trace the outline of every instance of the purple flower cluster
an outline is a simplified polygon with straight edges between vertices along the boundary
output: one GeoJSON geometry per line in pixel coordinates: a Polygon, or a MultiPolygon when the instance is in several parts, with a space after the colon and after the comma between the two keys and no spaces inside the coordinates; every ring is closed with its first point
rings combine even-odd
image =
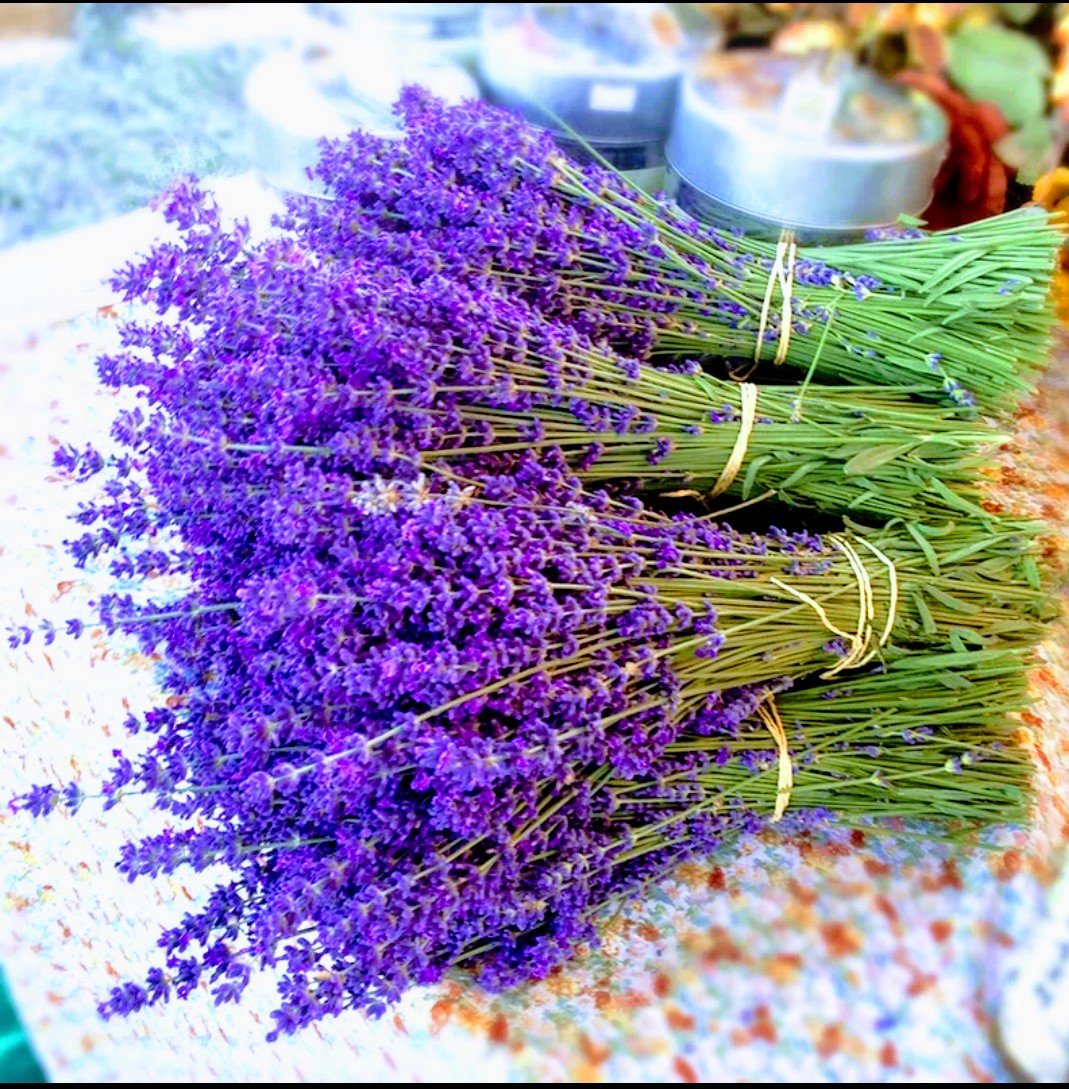
{"type": "MultiPolygon", "coordinates": [[[[492,282],[594,339],[611,341],[631,354],[645,355],[653,345],[656,325],[689,294],[698,295],[689,275],[673,276],[662,267],[664,252],[650,223],[619,216],[603,202],[606,194],[626,195],[616,174],[591,164],[575,169],[582,180],[578,191],[565,193],[559,185],[562,156],[552,140],[520,119],[476,101],[451,107],[418,88],[407,88],[398,106],[405,133],[404,140],[383,140],[361,132],[325,146],[317,171],[333,201],[293,198],[285,224],[319,251],[348,261],[355,256],[405,270],[416,280],[442,273],[476,286],[492,282]]],[[[702,232],[720,245],[730,245],[712,232],[702,232]]]]}
{"type": "MultiPolygon", "coordinates": [[[[119,867],[133,879],[187,867],[229,870],[204,909],[161,936],[162,962],[142,984],[124,983],[100,1007],[107,1017],[188,993],[206,980],[219,1002],[237,1001],[257,966],[283,968],[277,1032],[350,1008],[378,1012],[413,983],[431,983],[459,965],[492,988],[543,975],[592,934],[598,906],[683,857],[762,823],[748,813],[689,812],[663,830],[637,812],[620,813],[609,780],[698,769],[707,756],[664,757],[682,729],[733,736],[764,688],[727,697],[679,671],[690,662],[714,663],[723,639],[712,604],[675,574],[688,564],[705,566],[711,580],[753,576],[747,564],[820,552],[820,541],[782,536],[771,543],[688,517],[667,521],[600,493],[586,493],[553,452],[476,458],[446,474],[419,474],[415,456],[442,420],[419,414],[435,350],[450,356],[451,382],[482,380],[486,349],[553,353],[541,330],[511,342],[486,313],[480,341],[465,310],[473,296],[443,289],[437,307],[400,280],[337,267],[290,240],[250,245],[242,229],[226,233],[210,200],[189,186],[171,195],[167,212],[183,230],[182,245],[163,245],[118,277],[123,294],[161,312],[123,328],[124,351],[99,361],[103,381],[142,392],[138,406],[120,413],[111,431],[120,454],[61,448],[56,463],[71,480],[103,479],[98,499],[78,507],[83,534],[69,543],[77,564],[102,563],[128,587],[97,602],[100,623],[160,655],[160,681],[169,701],[127,726],[150,737],[134,760],[117,751],[105,804],[131,793],[149,795],[176,819],[173,829],[126,846],[119,867]],[[180,576],[191,587],[182,595],[151,594],[162,576],[180,576]],[[406,383],[416,392],[398,407],[387,392],[406,383]]],[[[19,804],[37,814],[82,803],[77,788],[36,787],[19,804]]],[[[775,684],[774,664],[754,662],[753,681],[775,684]]],[[[502,405],[524,395],[504,390],[502,405]]]]}
{"type": "MultiPolygon", "coordinates": [[[[160,937],[164,962],[142,984],[124,983],[102,1005],[103,1015],[125,1014],[208,982],[218,1002],[238,1000],[256,966],[283,968],[276,1034],[348,1008],[380,1012],[410,985],[432,983],[459,965],[492,988],[543,975],[594,933],[597,906],[683,858],[762,825],[749,813],[689,812],[651,839],[644,819],[619,813],[609,777],[665,777],[700,768],[708,756],[666,759],[663,752],[689,722],[697,734],[736,737],[763,689],[694,700],[678,671],[680,645],[713,661],[722,640],[713,611],[655,587],[675,566],[723,555],[716,579],[748,574],[743,556],[759,561],[769,546],[697,520],[660,521],[602,496],[584,494],[554,459],[523,456],[506,466],[484,465],[477,495],[457,482],[365,478],[336,459],[312,459],[292,449],[236,453],[218,444],[198,446],[196,494],[183,459],[172,448],[137,450],[160,506],[180,520],[182,539],[201,538],[184,552],[197,585],[180,599],[136,604],[127,596],[110,596],[99,608],[108,627],[136,632],[145,650],[163,650],[162,682],[171,699],[130,727],[155,736],[136,762],[120,756],[104,792],[110,803],[127,792],[145,793],[180,820],[174,829],[126,846],[119,867],[132,878],[225,864],[230,874],[203,909],[160,937]]],[[[151,541],[159,524],[140,524],[111,549],[122,566],[135,561],[132,540],[151,541]]],[[[61,801],[54,790],[37,788],[21,804],[41,814],[61,801]]],[[[820,543],[783,537],[785,553],[815,551],[820,543]]]]}
{"type": "MultiPolygon", "coordinates": [[[[647,320],[605,325],[607,310],[575,308],[576,295],[533,292],[523,270],[588,263],[594,245],[603,263],[590,297],[608,290],[633,248],[653,242],[592,205],[557,200],[545,180],[554,155],[529,129],[474,108],[454,114],[411,94],[403,105],[413,129],[403,148],[358,137],[328,153],[324,166],[342,199],[330,205],[296,202],[286,230],[254,245],[244,225],[226,229],[213,202],[190,183],[170,192],[164,210],[182,233],[117,275],[120,294],[156,314],[124,325],[122,351],[98,361],[102,381],[141,395],[112,425],[117,454],[61,448],[55,463],[73,481],[101,480],[98,498],[79,507],[70,551],[78,565],[105,565],[122,587],[97,601],[99,623],[157,654],[166,703],[126,725],[144,738],[133,758],[118,750],[105,804],[139,792],[175,818],[172,828],[125,846],[119,867],[132,879],[188,868],[226,867],[206,905],[160,936],[161,962],[142,982],[118,985],[100,1007],[105,1016],[126,1014],[208,984],[219,1003],[238,1000],[256,969],[281,970],[276,1035],[350,1008],[378,1013],[410,987],[462,969],[492,988],[543,975],[593,936],[597,908],[683,858],[760,827],[763,820],[741,809],[682,805],[670,821],[621,804],[616,781],[642,778],[656,785],[727,759],[762,773],[762,757],[707,748],[669,752],[681,735],[734,738],[767,692],[783,687],[781,660],[798,676],[828,663],[823,626],[800,632],[793,600],[779,621],[764,592],[772,575],[820,581],[829,555],[818,538],[775,532],[755,538],[692,516],[658,517],[631,500],[584,491],[558,451],[478,452],[492,426],[464,414],[463,388],[491,389],[489,405],[521,412],[531,395],[494,361],[529,362],[578,419],[606,411],[579,396],[575,359],[602,337],[643,345],[647,320]],[[730,582],[729,619],[762,621],[761,653],[720,655],[726,638],[715,591],[730,582]],[[399,191],[369,167],[397,154],[420,183],[399,191]],[[439,469],[424,455],[458,440],[471,454],[439,469]],[[452,126],[449,155],[431,135],[439,120],[452,126]],[[504,253],[490,277],[466,275],[504,253]]],[[[17,804],[38,815],[83,804],[79,786],[33,788],[17,804]]],[[[598,424],[642,433],[647,421],[625,405],[598,424]]]]}

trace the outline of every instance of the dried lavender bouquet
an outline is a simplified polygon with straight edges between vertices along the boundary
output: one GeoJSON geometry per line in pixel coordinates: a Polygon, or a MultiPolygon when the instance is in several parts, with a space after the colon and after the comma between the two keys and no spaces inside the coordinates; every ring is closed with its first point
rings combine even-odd
{"type": "Polygon", "coordinates": [[[503,111],[476,102],[449,107],[418,89],[408,89],[399,105],[406,138],[395,142],[360,133],[326,147],[317,172],[334,201],[293,200],[288,223],[318,247],[347,259],[357,252],[423,276],[439,271],[470,282],[495,281],[598,338],[609,339],[634,356],[694,354],[740,360],[746,370],[756,360],[772,360],[852,383],[918,387],[962,405],[1004,411],[1026,390],[1046,358],[1053,325],[1049,283],[1063,236],[1054,218],[1030,208],[933,235],[914,230],[887,240],[818,248],[778,245],[705,227],[672,204],[651,198],[608,170],[567,161],[548,137],[503,111]]]}
{"type": "MultiPolygon", "coordinates": [[[[504,334],[488,320],[504,281],[465,281],[459,297],[427,274],[406,297],[395,270],[366,277],[371,254],[341,253],[342,233],[309,236],[310,218],[255,247],[243,227],[228,232],[195,190],[178,188],[168,209],[186,236],[131,265],[119,279],[127,296],[154,303],[166,320],[128,325],[124,350],[99,362],[106,384],[139,390],[143,402],[118,414],[112,451],[60,449],[56,465],[72,479],[102,485],[76,515],[85,532],[68,544],[78,564],[105,565],[120,585],[96,601],[94,623],[158,656],[163,701],[127,723],[133,735],[101,791],[107,804],[141,793],[173,818],[168,831],[126,845],[119,866],[133,879],[187,867],[224,874],[203,907],[161,934],[161,963],[101,1002],[104,1016],[127,1013],[210,984],[218,1002],[238,1001],[255,971],[275,971],[280,985],[275,1035],[349,1009],[379,1013],[407,989],[462,969],[492,988],[543,975],[590,937],[598,906],[646,881],[683,853],[720,848],[778,818],[787,828],[860,812],[871,789],[873,813],[917,814],[926,789],[933,819],[961,819],[971,793],[978,822],[1018,816],[1024,765],[1007,732],[1026,658],[1052,611],[1036,527],[1004,519],[900,520],[878,529],[849,526],[825,537],[779,530],[750,535],[693,515],[659,516],[632,499],[588,489],[570,443],[520,434],[521,451],[476,441],[499,426],[477,418],[494,407],[467,396],[520,397],[504,427],[536,426],[530,390],[509,388],[517,348],[547,342],[542,325],[504,334]],[[488,333],[473,339],[463,311],[414,322],[434,290],[486,311],[488,333]],[[835,698],[813,697],[814,675],[834,684],[835,698]],[[456,369],[469,364],[481,382],[457,381],[456,369]],[[907,708],[907,691],[928,703],[907,708]]],[[[576,423],[612,404],[610,382],[563,352],[536,365],[598,391],[566,406],[576,423]]],[[[83,784],[34,786],[17,803],[37,814],[83,805],[83,784]]],[[[612,360],[592,331],[579,329],[582,349],[612,360]]]]}
{"type": "Polygon", "coordinates": [[[254,244],[241,227],[227,228],[209,196],[192,187],[175,192],[168,215],[185,230],[126,269],[116,282],[127,300],[156,307],[164,318],[177,301],[182,318],[178,325],[147,319],[124,328],[126,352],[108,362],[102,375],[110,384],[138,388],[187,431],[189,444],[224,442],[247,453],[283,441],[326,459],[343,450],[357,472],[390,475],[421,461],[436,463],[531,448],[564,450],[581,480],[654,492],[691,490],[702,496],[768,497],[829,512],[933,522],[983,514],[979,484],[993,448],[1007,437],[987,420],[963,417],[956,407],[917,402],[921,388],[741,385],[707,376],[694,363],[661,368],[629,358],[494,285],[468,286],[438,272],[418,282],[390,267],[317,249],[317,240],[286,232],[254,244]]]}
{"type": "MultiPolygon", "coordinates": [[[[1045,592],[1030,582],[1031,539],[1017,527],[945,531],[920,543],[904,531],[755,537],[687,515],[670,519],[580,489],[561,463],[530,455],[484,468],[481,482],[353,482],[345,499],[302,454],[281,448],[271,458],[197,446],[190,465],[164,446],[147,467],[159,509],[181,510],[182,535],[202,535],[170,564],[153,548],[154,569],[196,575],[196,584],[178,599],[135,601],[125,592],[101,599],[98,618],[110,631],[135,631],[143,649],[160,655],[166,702],[127,725],[146,740],[129,745],[102,791],[109,804],[141,792],[175,819],[166,832],[126,845],[119,866],[132,878],[222,866],[226,874],[204,907],[161,935],[163,961],[141,982],[117,986],[100,1007],[105,1016],[129,1013],[209,982],[219,1003],[238,999],[257,968],[281,969],[274,1035],[348,1009],[379,1013],[410,986],[435,982],[459,966],[490,988],[540,977],[592,937],[598,905],[646,881],[682,856],[722,848],[780,818],[788,830],[859,810],[869,794],[872,812],[987,821],[1017,816],[1025,764],[1010,746],[1006,712],[1018,708],[1021,659],[1010,648],[1030,645],[1047,610],[1045,592]],[[835,686],[790,691],[792,681],[820,669],[835,686]],[[959,665],[971,669],[946,697],[959,665]],[[883,657],[892,671],[868,673],[883,657]]],[[[18,803],[36,813],[83,804],[82,787],[34,787],[18,803]]],[[[137,566],[145,543],[129,531],[109,552],[137,566]]]]}

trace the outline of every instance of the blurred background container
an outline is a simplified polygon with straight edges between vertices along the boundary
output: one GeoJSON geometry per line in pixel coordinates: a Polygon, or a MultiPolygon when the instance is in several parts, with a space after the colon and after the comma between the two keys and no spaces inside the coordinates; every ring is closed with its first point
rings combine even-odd
{"type": "Polygon", "coordinates": [[[662,178],[664,152],[683,70],[701,41],[705,49],[716,49],[722,39],[716,24],[700,20],[701,32],[696,34],[694,18],[686,25],[673,5],[652,3],[626,4],[528,4],[487,4],[483,14],[478,70],[492,101],[522,113],[528,120],[550,130],[562,147],[578,158],[590,157],[584,145],[645,187],[656,187],[662,178]]]}
{"type": "Polygon", "coordinates": [[[397,132],[389,110],[404,82],[420,82],[452,102],[477,95],[520,111],[575,158],[602,157],[651,192],[667,184],[686,207],[704,217],[774,233],[781,223],[824,237],[887,225],[900,213],[921,214],[936,228],[967,222],[1028,200],[1033,183],[1061,161],[1069,134],[1069,6],[1053,4],[257,4],[0,4],[0,247],[142,207],[178,174],[195,173],[217,179],[254,171],[276,191],[322,192],[309,177],[319,137],[343,135],[356,125],[386,135],[397,132]],[[917,124],[915,140],[890,132],[904,118],[917,124]],[[774,103],[743,104],[738,94],[761,97],[772,83],[774,103]],[[813,129],[813,110],[827,121],[827,133],[813,129]],[[839,72],[834,80],[815,79],[824,70],[839,72]]]}
{"type": "Polygon", "coordinates": [[[855,64],[848,54],[814,53],[804,57],[778,54],[768,50],[737,50],[704,58],[686,74],[667,152],[673,183],[670,187],[682,207],[701,218],[753,232],[777,234],[781,225],[796,229],[803,238],[835,239],[894,223],[901,214],[920,215],[932,199],[934,181],[947,151],[947,119],[926,96],[892,85],[870,70],[855,64]]]}
{"type": "Polygon", "coordinates": [[[401,18],[391,14],[387,5],[318,5],[337,17],[336,9],[355,8],[333,23],[310,21],[303,29],[303,41],[273,53],[255,65],[245,82],[243,96],[248,115],[254,162],[264,179],[281,191],[324,195],[323,187],[310,173],[318,158],[318,140],[324,137],[342,137],[355,128],[390,138],[401,134],[392,109],[404,85],[421,84],[450,103],[480,96],[477,84],[457,59],[471,51],[472,10],[479,5],[447,5],[451,18],[401,18]]]}

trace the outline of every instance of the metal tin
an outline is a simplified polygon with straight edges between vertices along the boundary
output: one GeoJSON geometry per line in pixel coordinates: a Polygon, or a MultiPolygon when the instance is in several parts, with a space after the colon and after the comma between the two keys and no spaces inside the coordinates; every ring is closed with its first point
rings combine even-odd
{"type": "Polygon", "coordinates": [[[748,50],[723,54],[717,62],[702,65],[685,75],[666,154],[680,204],[700,217],[761,232],[792,226],[805,238],[833,238],[891,224],[902,214],[919,215],[931,201],[933,182],[946,151],[947,123],[942,111],[927,97],[889,84],[873,72],[845,62],[828,76],[829,58],[805,58],[748,50]]]}
{"type": "Polygon", "coordinates": [[[275,54],[260,62],[248,75],[244,88],[254,159],[259,171],[272,186],[283,191],[326,197],[322,184],[309,176],[309,170],[319,160],[318,142],[321,137],[340,138],[357,129],[392,139],[402,135],[391,109],[405,83],[420,83],[450,102],[478,96],[478,88],[463,68],[450,64],[395,65],[389,56],[374,64],[367,46],[348,48],[352,44],[336,34],[330,48],[321,45],[275,54]]]}
{"type": "Polygon", "coordinates": [[[499,4],[488,5],[483,17],[479,53],[479,72],[491,100],[522,113],[527,119],[551,131],[570,153],[580,147],[571,134],[575,133],[621,170],[642,170],[664,162],[664,149],[687,56],[687,38],[664,4],[499,4]]]}

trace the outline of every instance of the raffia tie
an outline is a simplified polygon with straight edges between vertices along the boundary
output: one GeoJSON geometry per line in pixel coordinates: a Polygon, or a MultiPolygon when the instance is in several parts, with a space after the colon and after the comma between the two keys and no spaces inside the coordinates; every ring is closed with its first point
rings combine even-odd
{"type": "MultiPolygon", "coordinates": [[[[733,448],[716,481],[706,498],[715,498],[725,492],[736,479],[745,461],[756,421],[759,393],[758,387],[751,383],[745,382],[740,385],[740,426],[733,448]]],[[[666,497],[702,497],[702,493],[691,488],[664,493],[666,497]]]]}
{"type": "Polygon", "coordinates": [[[727,490],[735,480],[745,460],[756,419],[759,391],[757,386],[751,383],[745,382],[740,387],[740,428],[732,451],[710,493],[710,497],[715,498],[727,490]]]}
{"type": "Polygon", "coordinates": [[[776,255],[770,271],[761,312],[753,363],[759,362],[768,325],[774,292],[778,284],[781,297],[781,311],[778,343],[773,363],[780,366],[787,357],[792,330],[792,304],[797,245],[794,230],[782,228],[777,245],[776,255]]]}
{"type": "Polygon", "coordinates": [[[889,591],[886,622],[879,636],[875,630],[875,596],[871,577],[860,554],[849,539],[839,534],[828,538],[846,558],[857,580],[859,599],[859,614],[856,632],[847,632],[835,625],[821,604],[809,595],[777,578],[769,580],[775,585],[804,603],[815,611],[827,630],[847,644],[849,650],[839,663],[821,675],[823,679],[829,679],[848,669],[864,666],[874,658],[889,639],[895,623],[899,598],[899,586],[898,573],[893,561],[875,546],[863,538],[856,538],[857,543],[869,550],[885,567],[888,573],[889,591]]]}
{"type": "Polygon", "coordinates": [[[758,714],[775,741],[779,752],[777,794],[771,823],[777,823],[787,810],[794,783],[792,762],[787,739],[786,730],[774,699],[770,697],[768,701],[758,706],[758,714]]]}

